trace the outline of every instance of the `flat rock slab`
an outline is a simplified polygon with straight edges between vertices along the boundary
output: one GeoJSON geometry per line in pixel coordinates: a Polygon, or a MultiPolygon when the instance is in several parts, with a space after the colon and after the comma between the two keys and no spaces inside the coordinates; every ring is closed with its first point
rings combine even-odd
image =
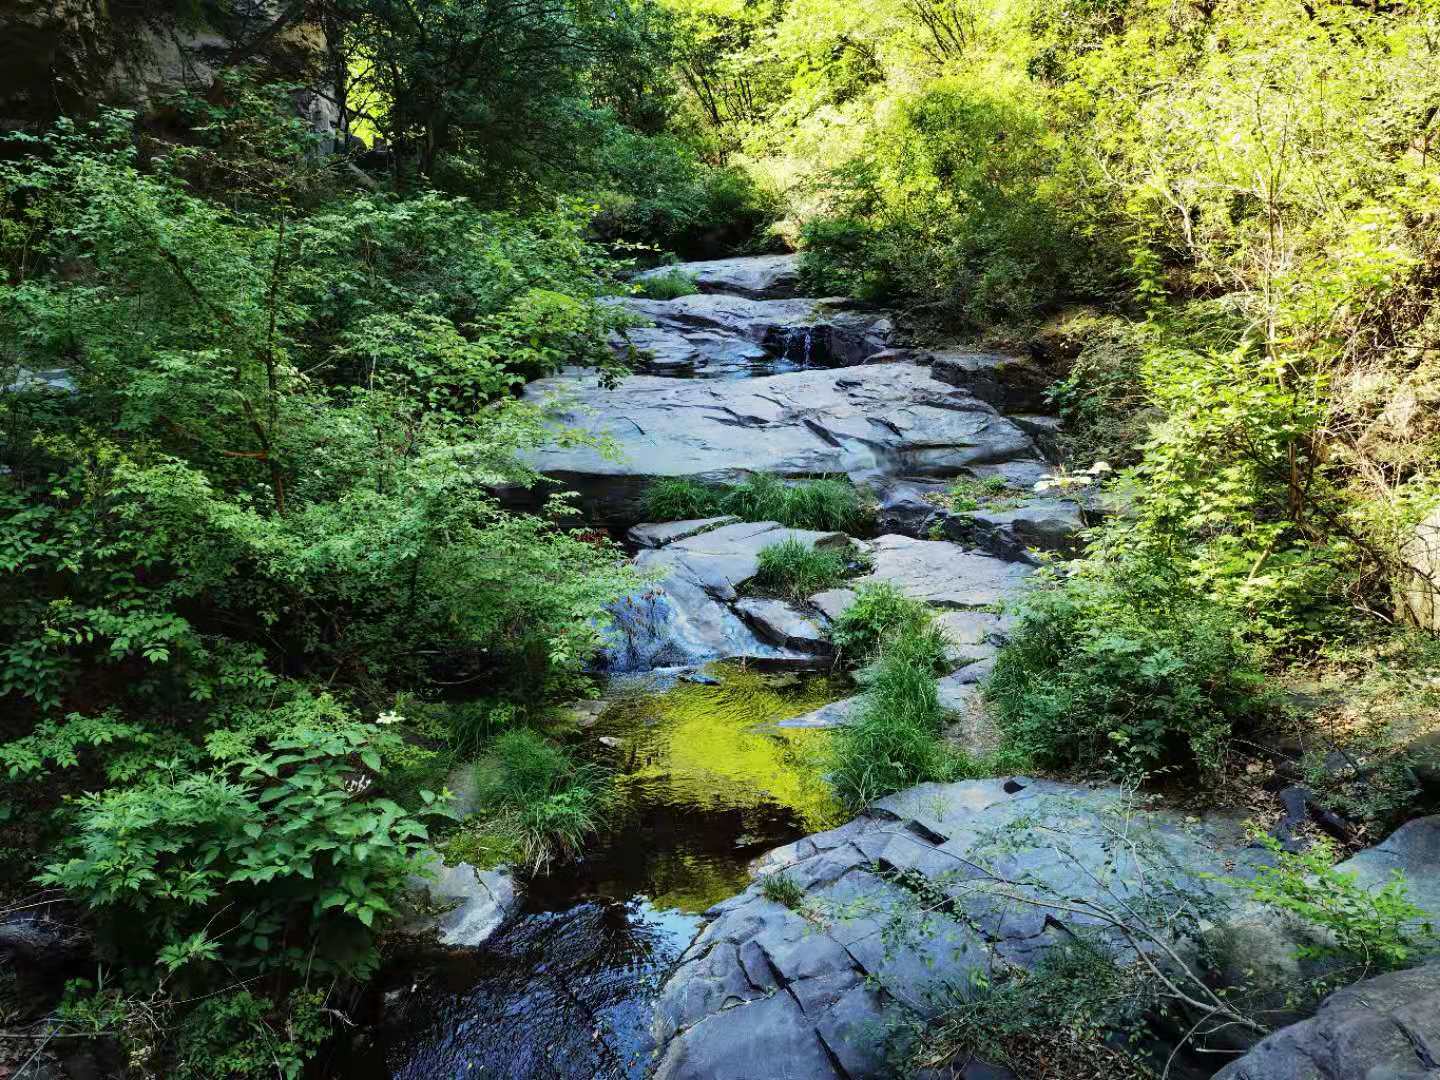
{"type": "Polygon", "coordinates": [[[942,528],[946,536],[973,544],[996,556],[1007,560],[1037,562],[1035,553],[1051,553],[1069,557],[1078,554],[1082,546],[1081,535],[1086,525],[1080,506],[1075,502],[1059,499],[1037,499],[1017,507],[995,510],[982,509],[960,513],[947,513],[942,528]]]}
{"type": "MultiPolygon", "coordinates": [[[[709,910],[710,919],[664,986],[656,1012],[657,1080],[747,1080],[784,1075],[816,1080],[866,1080],[890,1075],[879,1036],[900,1001],[923,1014],[934,1009],[941,984],[965,986],[972,974],[985,974],[994,956],[1028,967],[1065,934],[1052,928],[1045,911],[1007,902],[967,886],[970,861],[1002,862],[1010,880],[1043,879],[1070,897],[1101,894],[1090,874],[1106,875],[1105,860],[1115,855],[1098,823],[1118,793],[1021,778],[924,785],[878,801],[866,814],[834,830],[805,838],[763,856],[754,869],[761,875],[784,873],[803,890],[805,900],[797,912],[765,898],[759,884],[709,910]],[[916,902],[888,877],[902,871],[929,879],[958,905],[956,918],[939,912],[897,946],[886,930],[897,911],[916,902]],[[1057,851],[1047,832],[1035,843],[987,855],[986,844],[1007,829],[1061,831],[1080,866],[1057,851]]],[[[1162,846],[1184,869],[1192,888],[1223,889],[1201,874],[1226,872],[1232,860],[1245,862],[1243,829],[1228,819],[1186,829],[1179,816],[1147,811],[1133,820],[1133,837],[1162,846]]],[[[1128,892],[1122,871],[1110,886],[1128,892]]]]}
{"type": "Polygon", "coordinates": [[[628,530],[627,538],[639,548],[659,548],[680,540],[684,540],[726,525],[737,523],[741,519],[731,515],[710,518],[668,522],[641,523],[628,530]]]}
{"type": "Polygon", "coordinates": [[[801,729],[829,729],[841,726],[849,722],[855,715],[864,699],[859,695],[830,703],[803,715],[779,721],[776,726],[780,728],[801,729]]]}
{"type": "Polygon", "coordinates": [[[1440,1075],[1440,959],[1421,966],[1368,979],[1329,995],[1314,1017],[1279,1030],[1216,1074],[1216,1080],[1433,1080],[1440,1075]]]}
{"type": "MultiPolygon", "coordinates": [[[[657,478],[686,477],[709,482],[735,482],[761,471],[792,479],[834,474],[954,476],[975,466],[1021,465],[1042,471],[1045,467],[1031,438],[992,408],[963,391],[935,381],[921,365],[896,363],[836,370],[809,370],[740,381],[690,380],[637,375],[608,390],[596,375],[576,374],[535,381],[526,388],[525,399],[532,403],[569,399],[556,418],[562,423],[608,439],[614,453],[608,456],[596,447],[553,447],[528,454],[526,463],[578,493],[580,506],[592,522],[627,526],[643,520],[643,491],[657,478]]],[[[511,489],[502,493],[514,506],[539,505],[549,491],[511,489]]]]}
{"type": "Polygon", "coordinates": [[[856,580],[857,587],[872,583],[889,583],[908,596],[940,607],[963,608],[981,608],[1003,603],[1017,595],[1034,568],[1024,563],[1010,562],[964,548],[948,541],[920,540],[891,533],[873,540],[873,569],[869,575],[856,580]]]}
{"type": "Polygon", "coordinates": [[[799,286],[798,255],[789,253],[772,255],[689,262],[655,268],[636,275],[635,280],[641,281],[678,272],[692,279],[701,293],[731,293],[755,299],[768,299],[794,296],[799,286]]]}

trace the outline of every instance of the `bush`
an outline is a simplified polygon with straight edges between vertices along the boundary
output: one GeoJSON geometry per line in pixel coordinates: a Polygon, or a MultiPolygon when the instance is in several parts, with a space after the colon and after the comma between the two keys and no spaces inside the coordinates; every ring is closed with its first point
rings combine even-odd
{"type": "Polygon", "coordinates": [[[1297,958],[1339,963],[1340,967],[1325,978],[1326,985],[1354,982],[1373,973],[1395,970],[1412,965],[1423,953],[1435,951],[1434,928],[1425,911],[1410,901],[1404,877],[1397,869],[1383,887],[1375,891],[1358,882],[1357,874],[1336,870],[1337,852],[1333,842],[1318,836],[1304,852],[1287,852],[1275,837],[1260,833],[1254,838],[1275,856],[1275,865],[1259,867],[1253,879],[1228,879],[1227,883],[1244,890],[1255,900],[1284,911],[1326,934],[1326,941],[1297,948],[1297,958]]]}
{"type": "Polygon", "coordinates": [[[945,642],[940,630],[927,620],[924,624],[905,626],[887,638],[877,659],[859,675],[865,689],[857,714],[834,734],[831,779],[843,804],[857,810],[880,797],[924,781],[950,779],[966,771],[969,764],[946,746],[940,736],[945,715],[939,703],[936,676],[943,668],[945,642]]]}
{"type": "Polygon", "coordinates": [[[793,600],[802,600],[814,594],[839,585],[849,575],[850,563],[846,553],[830,549],[810,547],[793,538],[763,548],[759,553],[759,566],[753,581],[758,588],[772,591],[793,600]]]}
{"type": "Polygon", "coordinates": [[[1269,710],[1270,700],[1250,649],[1243,645],[1235,617],[1194,592],[1161,562],[1135,557],[1124,563],[1084,566],[1070,578],[1033,591],[1020,605],[1018,625],[998,659],[986,692],[1010,748],[1045,766],[1130,776],[1171,768],[1211,774],[1222,768],[1232,728],[1251,725],[1269,710]]]}
{"type": "Polygon", "coordinates": [[[583,848],[584,840],[602,827],[610,799],[606,775],[596,766],[576,762],[570,751],[529,729],[522,728],[500,734],[493,742],[489,754],[476,765],[477,795],[482,806],[500,815],[503,825],[512,828],[523,861],[531,871],[542,870],[553,858],[574,856],[583,848]]]}
{"type": "Polygon", "coordinates": [[[652,300],[666,301],[695,294],[699,291],[694,277],[677,268],[670,270],[648,274],[638,280],[638,287],[641,295],[652,300]]]}
{"type": "Polygon", "coordinates": [[[862,664],[875,656],[887,639],[900,634],[922,634],[932,619],[925,603],[905,596],[896,586],[881,582],[862,586],[857,592],[854,602],[835,619],[831,627],[831,639],[842,657],[862,664]]]}
{"type": "Polygon", "coordinates": [[[713,485],[687,478],[667,478],[655,481],[645,490],[644,511],[651,520],[664,521],[709,517],[730,514],[747,521],[775,521],[790,528],[853,532],[863,529],[872,513],[849,482],[838,478],[786,481],[772,474],[756,474],[736,485],[713,485]]]}

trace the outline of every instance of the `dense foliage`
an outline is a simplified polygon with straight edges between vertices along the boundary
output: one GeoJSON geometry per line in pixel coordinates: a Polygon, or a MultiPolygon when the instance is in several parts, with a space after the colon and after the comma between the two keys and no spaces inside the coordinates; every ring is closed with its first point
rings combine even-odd
{"type": "MultiPolygon", "coordinates": [[[[214,167],[248,168],[227,149],[137,148],[126,114],[106,114],[95,126],[65,122],[0,168],[0,333],[14,390],[3,397],[0,659],[12,828],[29,831],[46,863],[38,879],[93,908],[105,957],[129,972],[123,992],[180,1001],[242,978],[252,1000],[284,1001],[299,979],[363,974],[374,960],[373,933],[388,919],[425,839],[436,793],[397,781],[430,752],[412,743],[393,707],[397,688],[471,684],[526,705],[565,687],[598,643],[607,604],[633,584],[618,551],[565,525],[563,513],[513,515],[490,492],[499,485],[534,483],[517,455],[549,434],[544,417],[511,396],[522,381],[572,362],[614,366],[606,338],[621,316],[594,300],[609,287],[601,254],[582,239],[583,220],[565,205],[518,218],[434,192],[406,198],[326,187],[298,146],[270,161],[278,205],[215,202],[197,191],[195,178],[214,167]],[[60,368],[73,388],[56,390],[28,373],[60,368]]],[[[27,853],[11,849],[23,877],[27,853]]]]}

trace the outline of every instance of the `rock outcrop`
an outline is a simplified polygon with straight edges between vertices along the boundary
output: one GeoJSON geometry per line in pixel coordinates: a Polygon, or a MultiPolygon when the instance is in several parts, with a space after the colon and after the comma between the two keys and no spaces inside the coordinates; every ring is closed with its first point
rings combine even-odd
{"type": "MultiPolygon", "coordinates": [[[[613,455],[589,446],[547,448],[530,454],[528,464],[578,493],[582,509],[591,521],[625,527],[641,520],[643,491],[657,478],[684,477],[713,482],[732,482],[762,471],[790,478],[852,473],[870,484],[901,476],[949,476],[1012,465],[1020,472],[1038,476],[1046,467],[1029,435],[993,408],[964,391],[932,379],[926,367],[904,362],[878,366],[804,371],[733,382],[686,380],[636,375],[609,389],[593,374],[573,374],[532,382],[525,392],[526,401],[564,400],[559,421],[609,439],[613,455]]],[[[508,500],[522,506],[543,497],[543,491],[506,491],[508,500]]]]}
{"type": "Polygon", "coordinates": [[[768,596],[740,599],[739,592],[758,572],[760,551],[790,539],[812,548],[850,549],[850,540],[843,533],[787,529],[774,522],[746,523],[719,517],[670,530],[663,525],[644,524],[631,531],[658,545],[640,550],[635,566],[657,578],[655,586],[620,602],[613,611],[615,624],[601,664],[613,672],[643,671],[658,667],[700,664],[717,658],[806,664],[829,652],[824,617],[768,596]]]}
{"type": "MultiPolygon", "coordinates": [[[[807,1080],[857,1080],[888,1075],[883,1037],[891,1010],[902,1007],[925,1015],[940,1007],[951,990],[969,987],[972,978],[1006,965],[1029,966],[1069,933],[1045,909],[1013,902],[975,885],[982,864],[1002,870],[1006,881],[1042,880],[1063,896],[1101,900],[1104,889],[1133,897],[1135,867],[1109,843],[1103,826],[1117,793],[1016,778],[921,786],[882,800],[855,821],[771,852],[755,867],[761,879],[744,893],[711,909],[709,921],[664,987],[655,1020],[658,1080],[750,1080],[782,1074],[807,1080]],[[795,911],[764,896],[763,877],[781,872],[804,891],[804,903],[795,911]],[[895,916],[920,904],[932,912],[897,944],[895,916]],[[915,898],[928,887],[941,890],[948,905],[915,898]]],[[[1225,888],[1204,873],[1224,873],[1249,859],[1239,824],[1220,818],[1189,828],[1179,815],[1146,811],[1128,820],[1136,849],[1151,845],[1180,868],[1183,887],[1204,893],[1225,888]]],[[[1067,918],[1067,926],[1100,931],[1096,920],[1067,918]]]]}
{"type": "Polygon", "coordinates": [[[752,299],[774,299],[794,296],[799,286],[798,254],[777,254],[766,256],[743,257],[684,263],[652,269],[637,275],[635,280],[642,281],[653,277],[679,273],[691,278],[702,293],[729,293],[752,299]]]}
{"type": "Polygon", "coordinates": [[[1214,1080],[1433,1080],[1440,1075],[1440,960],[1434,960],[1419,967],[1374,977],[1333,993],[1325,1000],[1315,1016],[1274,1033],[1219,1072],[1214,1080]]]}

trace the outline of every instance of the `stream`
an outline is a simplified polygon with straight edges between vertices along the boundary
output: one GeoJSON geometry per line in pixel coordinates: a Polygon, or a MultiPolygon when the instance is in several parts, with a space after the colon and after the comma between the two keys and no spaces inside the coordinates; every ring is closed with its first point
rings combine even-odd
{"type": "Polygon", "coordinates": [[[343,1076],[420,1080],[429,1078],[503,1077],[521,1080],[642,1077],[649,1061],[651,1008],[662,982],[701,926],[701,912],[749,884],[748,863],[774,847],[837,823],[838,809],[821,774],[826,732],[776,729],[773,722],[811,711],[845,692],[839,682],[820,674],[764,673],[718,662],[705,670],[719,685],[705,685],[664,677],[615,679],[608,691],[617,699],[585,738],[617,739],[617,807],[612,828],[580,861],[529,883],[523,913],[481,949],[436,954],[420,964],[400,956],[380,978],[385,1010],[366,1056],[346,1065],[343,1076]]]}

